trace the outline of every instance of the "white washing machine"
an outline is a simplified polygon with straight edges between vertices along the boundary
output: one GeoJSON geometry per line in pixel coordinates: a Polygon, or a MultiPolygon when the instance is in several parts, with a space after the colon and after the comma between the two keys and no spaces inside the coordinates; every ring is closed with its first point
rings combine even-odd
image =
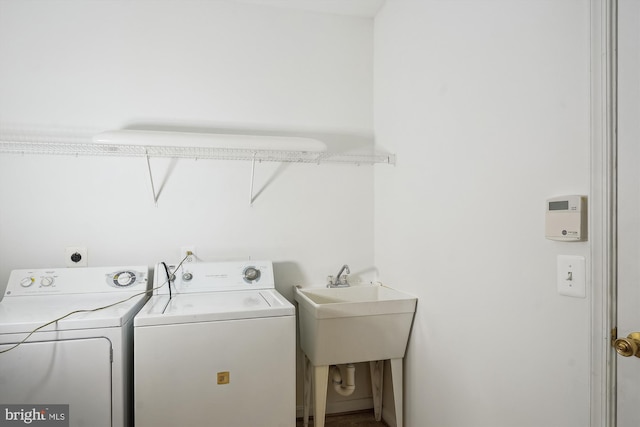
{"type": "Polygon", "coordinates": [[[9,350],[0,354],[0,403],[4,405],[69,405],[68,425],[72,427],[132,427],[132,408],[133,398],[132,375],[133,354],[132,349],[133,317],[148,298],[148,266],[124,267],[38,269],[12,270],[0,307],[0,351],[9,350]],[[92,309],[109,305],[128,298],[132,299],[103,310],[76,313],[42,328],[23,341],[30,332],[73,311],[92,309]]]}
{"type": "MultiPolygon", "coordinates": [[[[135,353],[135,427],[198,427],[209,426],[232,427],[295,427],[295,307],[275,290],[273,267],[271,261],[249,261],[220,263],[187,263],[179,268],[171,285],[172,297],[166,284],[156,292],[134,319],[135,353]]],[[[167,276],[163,264],[158,264],[155,271],[154,289],[166,282],[167,276]]]]}

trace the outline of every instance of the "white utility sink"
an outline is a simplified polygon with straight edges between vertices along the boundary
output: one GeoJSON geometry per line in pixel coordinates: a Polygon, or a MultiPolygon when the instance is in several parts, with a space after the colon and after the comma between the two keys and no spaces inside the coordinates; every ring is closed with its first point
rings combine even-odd
{"type": "Polygon", "coordinates": [[[356,285],[351,287],[329,288],[295,288],[295,300],[298,301],[301,347],[314,366],[403,358],[405,353],[417,301],[413,296],[382,285],[356,285]]]}
{"type": "Polygon", "coordinates": [[[298,304],[298,313],[301,347],[306,356],[304,364],[303,422],[305,427],[309,426],[309,412],[313,383],[314,406],[315,412],[314,427],[324,427],[329,366],[369,361],[375,418],[380,422],[382,411],[382,396],[384,360],[389,359],[391,369],[396,421],[396,427],[403,427],[403,359],[408,341],[417,301],[413,296],[382,285],[359,285],[348,287],[324,288],[295,288],[295,299],[298,304]]]}

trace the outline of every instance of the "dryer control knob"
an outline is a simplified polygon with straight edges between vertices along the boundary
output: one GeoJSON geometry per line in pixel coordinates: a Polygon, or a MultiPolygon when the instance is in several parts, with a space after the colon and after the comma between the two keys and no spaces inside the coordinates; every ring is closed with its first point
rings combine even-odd
{"type": "Polygon", "coordinates": [[[184,274],[183,272],[182,279],[185,281],[189,281],[193,279],[193,274],[189,272],[185,272],[184,274]]]}
{"type": "Polygon", "coordinates": [[[50,276],[44,276],[43,278],[42,276],[40,283],[42,287],[47,287],[52,286],[54,282],[54,278],[50,276]]]}
{"type": "Polygon", "coordinates": [[[259,279],[260,275],[260,270],[259,270],[254,267],[247,267],[244,271],[244,276],[245,280],[250,281],[254,281],[259,279]]]}
{"type": "Polygon", "coordinates": [[[136,277],[134,273],[130,271],[123,271],[118,273],[113,276],[114,284],[119,287],[124,287],[129,286],[135,283],[136,277]]]}
{"type": "Polygon", "coordinates": [[[20,285],[23,287],[30,287],[35,282],[35,278],[30,276],[24,278],[20,281],[20,285]]]}

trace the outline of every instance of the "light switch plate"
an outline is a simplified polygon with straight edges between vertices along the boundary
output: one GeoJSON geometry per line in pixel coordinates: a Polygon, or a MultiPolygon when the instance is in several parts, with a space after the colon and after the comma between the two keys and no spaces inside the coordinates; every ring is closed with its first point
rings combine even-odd
{"type": "Polygon", "coordinates": [[[581,256],[576,256],[558,255],[557,260],[557,287],[559,295],[582,298],[586,298],[586,277],[585,258],[581,256]]]}

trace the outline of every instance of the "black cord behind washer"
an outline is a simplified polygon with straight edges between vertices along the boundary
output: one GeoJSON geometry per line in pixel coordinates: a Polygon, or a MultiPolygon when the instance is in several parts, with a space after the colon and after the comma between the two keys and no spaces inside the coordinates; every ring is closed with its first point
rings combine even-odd
{"type": "Polygon", "coordinates": [[[169,269],[166,263],[165,262],[161,262],[161,263],[164,267],[168,282],[169,294],[169,298],[171,301],[172,297],[171,284],[172,279],[172,275],[169,271],[169,269]]]}

